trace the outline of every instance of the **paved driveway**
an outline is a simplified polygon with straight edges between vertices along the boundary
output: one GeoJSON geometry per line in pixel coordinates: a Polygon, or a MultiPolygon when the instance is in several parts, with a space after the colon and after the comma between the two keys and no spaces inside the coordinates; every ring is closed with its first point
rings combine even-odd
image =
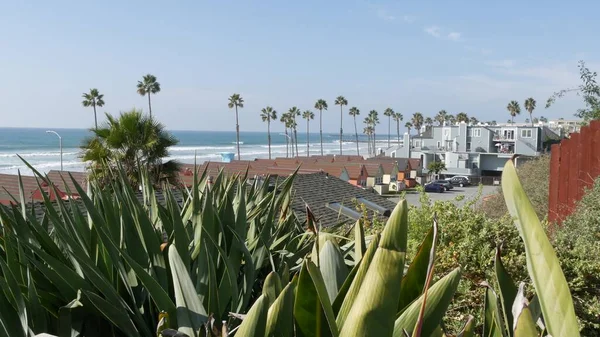
{"type": "MultiPolygon", "coordinates": [[[[427,193],[432,201],[433,202],[438,200],[442,201],[453,200],[460,195],[464,195],[465,198],[462,200],[457,202],[458,205],[461,205],[468,200],[472,199],[476,197],[478,192],[478,186],[471,186],[467,187],[455,187],[451,190],[443,193],[427,193]]],[[[406,199],[409,205],[420,205],[419,196],[419,192],[408,192],[406,195],[406,199]]],[[[482,193],[482,197],[487,195],[494,194],[499,187],[497,186],[483,186],[482,193]]],[[[399,201],[399,197],[396,197],[389,199],[395,202],[399,201]]]]}

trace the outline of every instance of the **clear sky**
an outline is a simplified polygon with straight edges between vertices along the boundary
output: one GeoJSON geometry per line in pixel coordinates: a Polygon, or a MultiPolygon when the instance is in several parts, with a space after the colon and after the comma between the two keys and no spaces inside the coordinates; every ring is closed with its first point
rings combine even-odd
{"type": "MultiPolygon", "coordinates": [[[[533,96],[539,103],[534,115],[569,119],[582,102],[577,96],[562,100],[550,109],[543,109],[545,101],[553,91],[579,84],[577,61],[583,58],[593,70],[600,70],[598,38],[600,23],[597,19],[600,3],[593,1],[376,1],[334,0],[174,1],[35,1],[0,1],[0,126],[29,127],[89,127],[93,125],[93,109],[81,107],[81,93],[97,87],[105,96],[106,106],[99,111],[115,113],[135,107],[147,109],[147,100],[136,93],[136,83],[146,73],[155,74],[163,90],[153,98],[153,113],[171,129],[202,130],[234,130],[234,113],[227,108],[227,97],[235,92],[241,93],[246,103],[240,114],[241,130],[256,131],[267,129],[259,117],[259,110],[269,104],[281,113],[296,105],[303,110],[312,108],[316,99],[323,98],[330,104],[324,117],[325,131],[339,131],[339,108],[332,103],[337,95],[343,95],[364,114],[373,109],[381,112],[388,106],[408,116],[417,111],[432,117],[442,108],[452,113],[463,111],[482,120],[506,121],[509,117],[506,107],[508,102],[533,96]]],[[[346,107],[344,129],[354,130],[346,107]]],[[[385,122],[377,129],[386,130],[385,122]]]]}

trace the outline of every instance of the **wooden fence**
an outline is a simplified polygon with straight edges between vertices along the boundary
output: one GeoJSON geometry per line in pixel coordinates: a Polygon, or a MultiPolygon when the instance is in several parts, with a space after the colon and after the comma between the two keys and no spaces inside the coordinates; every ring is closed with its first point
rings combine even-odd
{"type": "Polygon", "coordinates": [[[549,209],[548,218],[551,223],[560,223],[570,214],[574,211],[576,203],[581,199],[586,189],[592,186],[596,177],[600,176],[600,120],[590,122],[589,126],[582,127],[579,133],[572,133],[569,139],[562,140],[559,144],[552,145],[551,150],[549,193],[549,209]]]}

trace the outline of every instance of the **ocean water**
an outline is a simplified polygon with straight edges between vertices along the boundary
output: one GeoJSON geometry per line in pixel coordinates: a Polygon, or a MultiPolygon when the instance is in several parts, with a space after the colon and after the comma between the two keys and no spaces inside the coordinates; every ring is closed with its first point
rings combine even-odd
{"type": "MultiPolygon", "coordinates": [[[[57,135],[46,133],[46,129],[28,128],[0,128],[0,173],[16,174],[18,172],[28,175],[34,174],[19,157],[20,156],[39,171],[44,172],[60,169],[60,160],[59,141],[57,135]]],[[[170,158],[185,163],[193,163],[195,158],[198,163],[206,161],[220,161],[222,152],[231,152],[236,153],[236,137],[235,132],[189,131],[170,131],[173,135],[179,139],[179,145],[170,148],[170,158]]],[[[64,170],[77,171],[84,171],[85,163],[81,161],[80,156],[81,151],[79,147],[83,140],[92,134],[85,129],[53,129],[61,135],[63,144],[63,164],[64,170]]],[[[267,132],[240,132],[240,150],[242,159],[268,158],[267,132]]],[[[272,142],[272,157],[286,157],[286,138],[284,134],[279,132],[273,132],[271,136],[272,142]]],[[[324,154],[339,154],[339,134],[327,134],[323,133],[323,144],[324,154]]],[[[310,155],[320,154],[319,134],[310,134],[310,155]]],[[[301,156],[306,155],[306,132],[298,132],[298,149],[301,156]]],[[[356,146],[354,142],[344,141],[342,145],[344,154],[356,154],[356,146]]],[[[366,137],[361,135],[359,141],[361,154],[367,154],[367,148],[366,137]]],[[[354,135],[344,135],[344,140],[352,139],[354,135]]],[[[377,142],[384,147],[386,142],[382,139],[377,142]]]]}

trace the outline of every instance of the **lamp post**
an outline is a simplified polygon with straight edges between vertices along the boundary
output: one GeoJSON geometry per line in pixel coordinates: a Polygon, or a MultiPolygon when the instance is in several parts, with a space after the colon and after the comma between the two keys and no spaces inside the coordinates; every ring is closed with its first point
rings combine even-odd
{"type": "Polygon", "coordinates": [[[59,138],[60,154],[60,170],[63,171],[63,153],[62,142],[62,138],[57,132],[52,130],[49,130],[45,132],[54,134],[59,138]]]}

